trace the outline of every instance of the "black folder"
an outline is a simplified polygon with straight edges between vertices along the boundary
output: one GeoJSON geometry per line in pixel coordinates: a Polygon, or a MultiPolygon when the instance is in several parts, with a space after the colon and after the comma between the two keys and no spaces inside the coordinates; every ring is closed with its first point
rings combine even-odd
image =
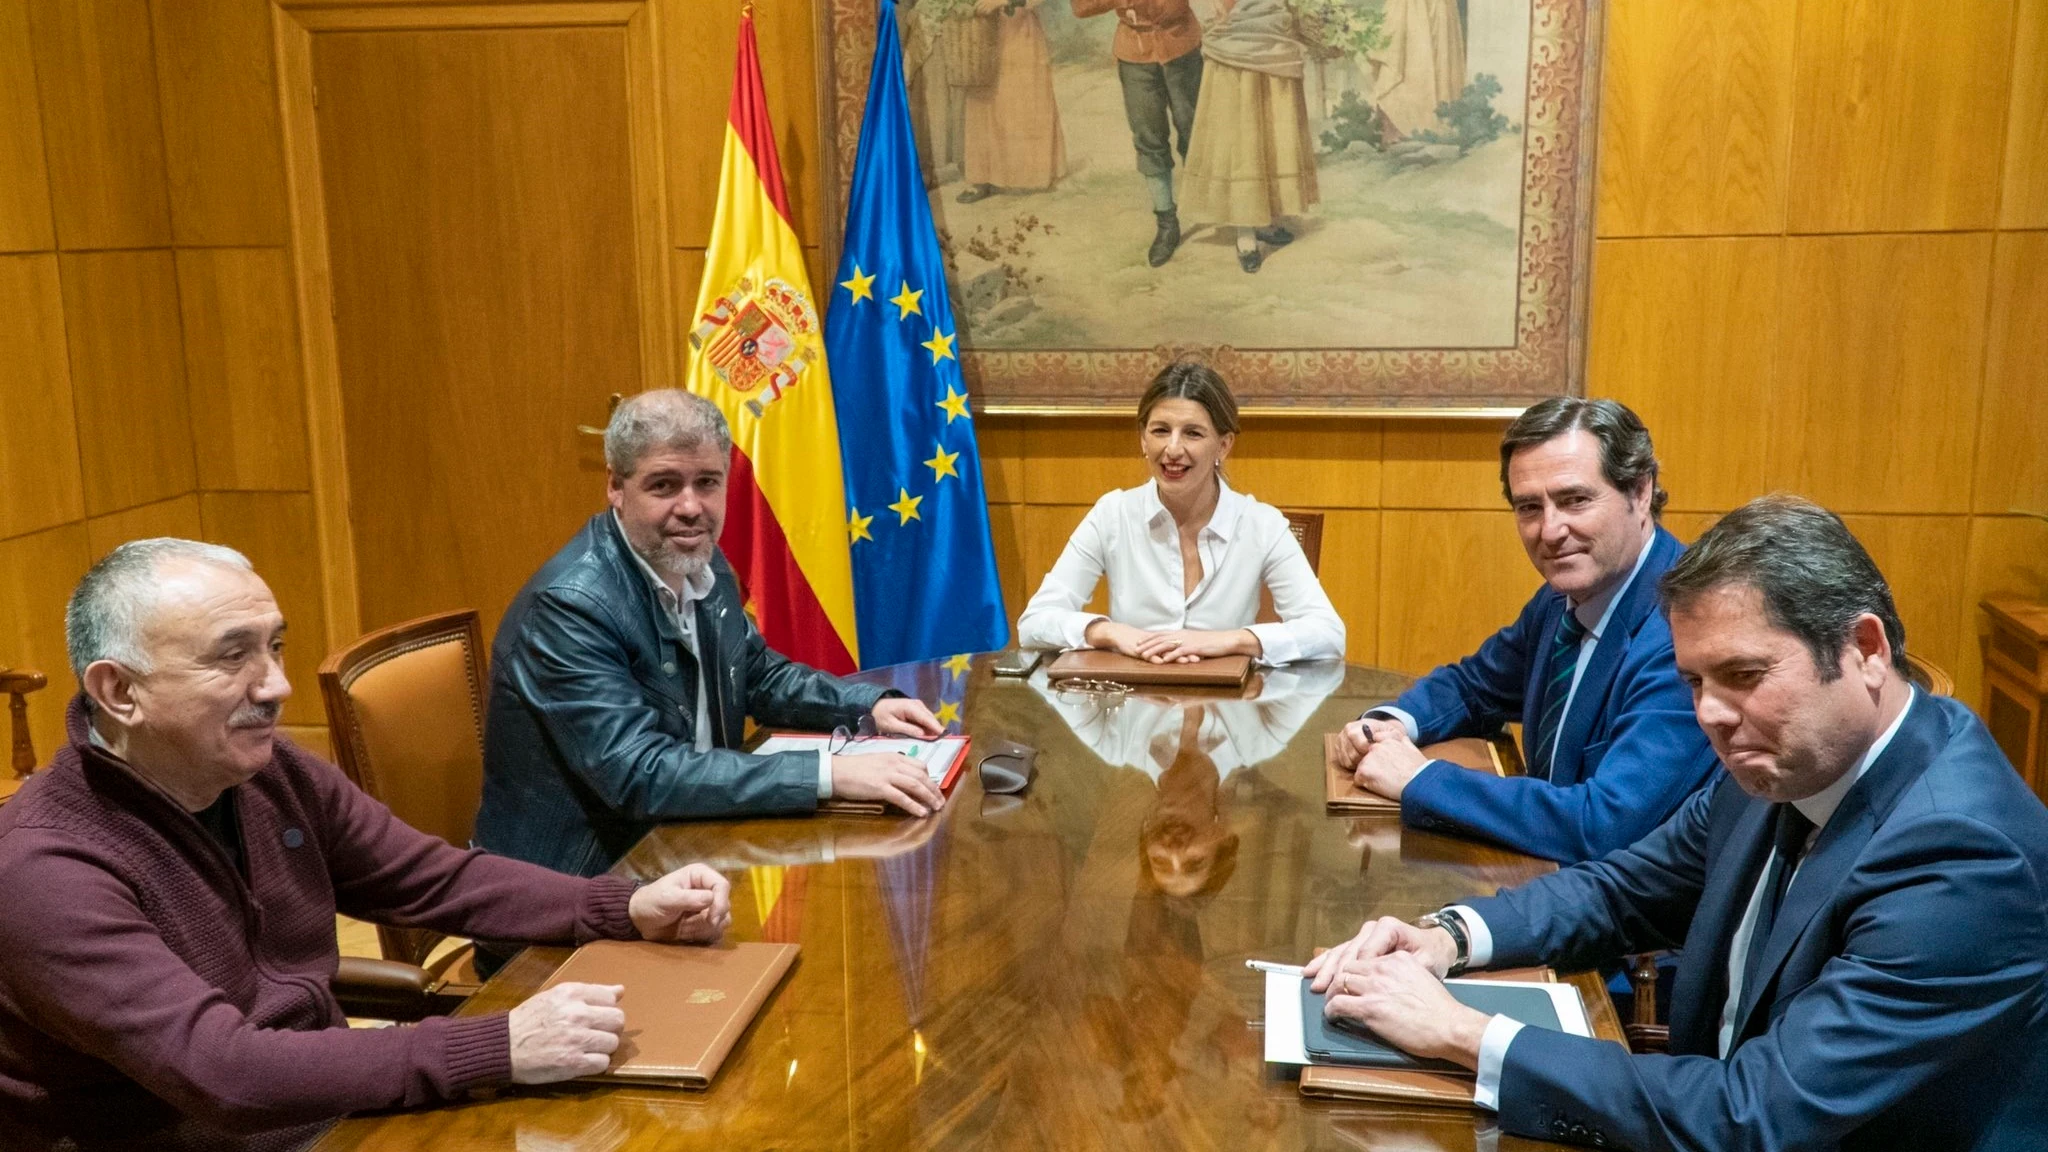
{"type": "MultiPolygon", "coordinates": [[[[1325,1017],[1325,995],[1314,992],[1309,981],[1302,981],[1304,1049],[1314,1062],[1383,1069],[1470,1072],[1451,1062],[1418,1058],[1386,1043],[1365,1028],[1347,1023],[1334,1024],[1325,1017]]],[[[1444,985],[1459,1002],[1482,1013],[1504,1015],[1528,1025],[1560,1031],[1564,1029],[1550,995],[1544,988],[1504,986],[1486,981],[1452,981],[1444,985]]]]}

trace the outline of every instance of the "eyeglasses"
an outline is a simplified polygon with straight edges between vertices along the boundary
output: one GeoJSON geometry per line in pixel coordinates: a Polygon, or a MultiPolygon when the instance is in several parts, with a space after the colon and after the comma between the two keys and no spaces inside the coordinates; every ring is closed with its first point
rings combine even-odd
{"type": "Polygon", "coordinates": [[[1131,686],[1116,681],[1071,677],[1051,683],[1052,691],[1065,703],[1076,703],[1097,702],[1112,706],[1118,704],[1133,691],[1131,686]]]}
{"type": "Polygon", "coordinates": [[[827,748],[828,755],[838,755],[864,743],[877,740],[912,740],[922,743],[932,743],[937,739],[913,735],[882,737],[878,734],[872,714],[866,714],[851,728],[845,725],[836,726],[829,734],[827,748]]]}

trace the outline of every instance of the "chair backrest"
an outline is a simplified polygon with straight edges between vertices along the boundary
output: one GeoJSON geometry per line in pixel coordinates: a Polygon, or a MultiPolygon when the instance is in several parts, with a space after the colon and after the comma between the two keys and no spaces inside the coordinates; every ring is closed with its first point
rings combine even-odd
{"type": "Polygon", "coordinates": [[[37,761],[27,715],[26,695],[46,687],[47,680],[44,674],[36,670],[0,668],[0,692],[8,695],[11,732],[11,766],[16,779],[27,778],[36,767],[37,761]]]}
{"type": "MultiPolygon", "coordinates": [[[[403,822],[461,847],[469,845],[481,796],[483,773],[484,657],[477,613],[467,610],[424,617],[372,632],[326,658],[318,674],[337,763],[361,789],[386,804],[403,822]]],[[[420,964],[440,937],[430,932],[379,928],[386,958],[420,964]]]]}
{"type": "Polygon", "coordinates": [[[1952,676],[1937,665],[1909,652],[1907,658],[1913,682],[1934,696],[1953,696],[1955,685],[1952,676]]]}
{"type": "Polygon", "coordinates": [[[1302,548],[1311,570],[1319,575],[1320,551],[1325,515],[1321,512],[1290,510],[1282,510],[1291,531],[1302,548]]]}

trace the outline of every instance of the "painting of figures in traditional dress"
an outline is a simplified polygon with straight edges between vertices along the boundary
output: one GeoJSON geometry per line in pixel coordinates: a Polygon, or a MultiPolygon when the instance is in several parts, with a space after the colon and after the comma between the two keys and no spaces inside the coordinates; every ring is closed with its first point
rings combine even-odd
{"type": "MultiPolygon", "coordinates": [[[[1509,406],[1578,387],[1590,205],[1591,111],[1598,43],[1585,0],[897,0],[895,7],[921,160],[947,260],[965,364],[987,407],[1082,408],[1132,395],[1163,357],[1198,348],[1221,360],[1256,407],[1509,406]]],[[[875,0],[834,0],[839,144],[855,139],[875,0]]]]}

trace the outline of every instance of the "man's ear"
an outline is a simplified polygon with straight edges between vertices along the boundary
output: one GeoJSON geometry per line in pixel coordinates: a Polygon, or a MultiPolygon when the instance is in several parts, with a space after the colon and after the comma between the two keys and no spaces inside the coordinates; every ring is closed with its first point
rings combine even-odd
{"type": "Polygon", "coordinates": [[[607,502],[615,511],[621,509],[623,501],[623,492],[624,480],[607,467],[607,502]]]}
{"type": "Polygon", "coordinates": [[[131,727],[136,722],[140,709],[134,689],[133,672],[111,660],[98,660],[87,666],[81,685],[97,711],[124,727],[131,727]]]}
{"type": "Polygon", "coordinates": [[[1893,667],[1891,646],[1881,620],[1872,613],[1863,613],[1853,622],[1847,647],[1849,657],[1855,664],[1855,671],[1872,690],[1879,688],[1887,678],[1894,678],[1898,675],[1893,667]]]}

